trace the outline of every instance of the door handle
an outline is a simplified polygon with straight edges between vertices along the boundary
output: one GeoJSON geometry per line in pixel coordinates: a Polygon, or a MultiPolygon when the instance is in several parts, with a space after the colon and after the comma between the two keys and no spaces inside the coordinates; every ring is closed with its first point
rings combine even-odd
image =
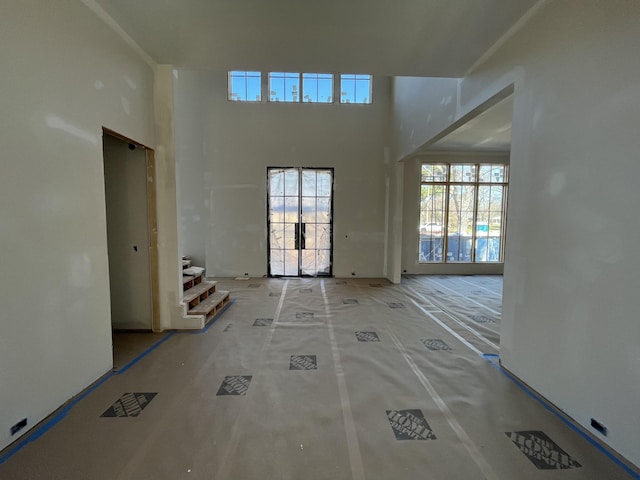
{"type": "Polygon", "coordinates": [[[300,224],[296,223],[294,227],[294,247],[297,251],[300,247],[300,224]]]}
{"type": "Polygon", "coordinates": [[[306,223],[301,223],[301,249],[306,249],[306,223]]]}

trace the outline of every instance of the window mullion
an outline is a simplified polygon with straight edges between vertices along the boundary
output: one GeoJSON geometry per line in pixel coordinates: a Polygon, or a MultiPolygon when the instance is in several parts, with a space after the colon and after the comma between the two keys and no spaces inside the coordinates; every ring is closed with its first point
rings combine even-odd
{"type": "Polygon", "coordinates": [[[448,242],[449,232],[449,204],[451,179],[450,174],[450,165],[447,165],[447,182],[445,185],[445,206],[443,232],[444,230],[443,247],[443,263],[447,263],[448,242]]]}
{"type": "Polygon", "coordinates": [[[477,225],[478,210],[479,182],[479,174],[480,166],[476,164],[476,178],[474,184],[474,209],[472,225],[472,232],[471,255],[471,262],[475,264],[476,258],[476,247],[477,225]]]}
{"type": "Polygon", "coordinates": [[[500,253],[500,261],[504,263],[504,255],[506,239],[506,233],[507,223],[508,195],[510,176],[510,165],[505,165],[503,180],[503,188],[502,205],[501,212],[502,210],[501,221],[501,235],[500,242],[501,246],[500,253]]]}
{"type": "Polygon", "coordinates": [[[501,209],[502,213],[501,218],[501,227],[500,246],[501,244],[499,261],[504,262],[504,254],[506,238],[506,219],[508,204],[507,200],[508,194],[508,184],[503,184],[502,189],[503,187],[502,202],[501,209]]]}

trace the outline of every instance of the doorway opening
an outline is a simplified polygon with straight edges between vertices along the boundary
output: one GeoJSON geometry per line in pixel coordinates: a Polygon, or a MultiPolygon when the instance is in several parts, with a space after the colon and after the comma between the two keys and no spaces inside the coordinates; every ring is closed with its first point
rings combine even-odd
{"type": "Polygon", "coordinates": [[[268,231],[268,273],[269,277],[308,276],[332,276],[333,241],[333,182],[334,172],[332,168],[306,168],[298,167],[280,168],[268,167],[267,172],[268,211],[267,215],[268,231]]]}
{"type": "Polygon", "coordinates": [[[159,318],[157,239],[157,229],[154,151],[140,143],[103,127],[103,155],[108,260],[109,272],[111,313],[114,353],[114,365],[117,369],[139,354],[152,339],[146,336],[134,334],[160,331],[159,318]]]}

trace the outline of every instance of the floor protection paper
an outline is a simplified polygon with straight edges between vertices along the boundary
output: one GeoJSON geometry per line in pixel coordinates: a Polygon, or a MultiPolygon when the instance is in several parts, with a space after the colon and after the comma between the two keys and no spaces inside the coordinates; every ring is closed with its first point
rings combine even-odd
{"type": "Polygon", "coordinates": [[[0,478],[16,480],[61,479],[101,479],[330,480],[503,479],[629,480],[635,478],[531,397],[490,362],[499,356],[502,277],[408,276],[397,286],[380,279],[251,279],[250,283],[231,279],[216,279],[221,289],[230,290],[235,303],[207,330],[197,333],[176,333],[120,374],[112,376],[68,411],[55,425],[0,464],[0,478]]]}

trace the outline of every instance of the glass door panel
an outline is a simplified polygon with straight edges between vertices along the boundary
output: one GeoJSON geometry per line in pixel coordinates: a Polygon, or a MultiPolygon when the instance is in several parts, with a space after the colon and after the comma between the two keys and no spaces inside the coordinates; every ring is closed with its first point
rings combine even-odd
{"type": "Polygon", "coordinates": [[[298,235],[299,209],[298,171],[294,169],[270,169],[268,178],[269,206],[268,220],[269,224],[269,266],[270,274],[275,276],[298,275],[299,261],[298,235]]]}
{"type": "Polygon", "coordinates": [[[332,189],[332,170],[302,170],[302,200],[303,204],[302,213],[304,244],[302,248],[302,274],[316,276],[331,275],[331,209],[332,199],[331,195],[332,189]]]}
{"type": "Polygon", "coordinates": [[[317,175],[314,170],[302,170],[302,197],[316,197],[316,189],[317,175]]]}
{"type": "Polygon", "coordinates": [[[293,168],[285,169],[269,168],[268,172],[269,236],[269,276],[295,276],[304,275],[308,276],[331,275],[332,223],[332,197],[333,171],[329,169],[313,169],[293,168]]]}
{"type": "Polygon", "coordinates": [[[316,249],[329,251],[331,248],[331,226],[318,224],[316,227],[316,240],[315,247],[316,249]]]}

